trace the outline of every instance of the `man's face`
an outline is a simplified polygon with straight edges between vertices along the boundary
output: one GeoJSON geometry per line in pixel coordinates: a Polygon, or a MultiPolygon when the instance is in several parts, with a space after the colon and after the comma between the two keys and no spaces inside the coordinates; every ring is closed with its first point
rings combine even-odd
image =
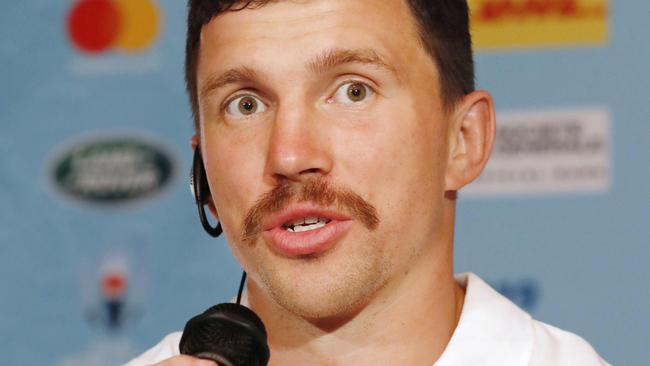
{"type": "Polygon", "coordinates": [[[376,293],[398,279],[413,266],[422,265],[421,259],[443,244],[440,238],[451,229],[443,225],[445,171],[448,153],[448,124],[441,103],[437,72],[433,61],[422,47],[408,5],[400,0],[330,0],[326,1],[275,1],[259,8],[221,14],[203,28],[197,74],[203,154],[215,207],[232,251],[257,286],[281,306],[303,317],[316,318],[339,316],[355,311],[376,293]],[[318,223],[308,226],[297,225],[295,219],[303,217],[321,218],[318,223]]]}

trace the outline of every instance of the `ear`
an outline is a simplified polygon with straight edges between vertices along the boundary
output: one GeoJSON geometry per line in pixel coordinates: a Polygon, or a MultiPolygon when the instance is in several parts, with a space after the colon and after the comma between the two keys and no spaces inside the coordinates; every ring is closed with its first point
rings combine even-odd
{"type": "Polygon", "coordinates": [[[485,91],[475,91],[465,96],[458,104],[452,116],[451,127],[449,133],[449,158],[445,176],[445,191],[456,191],[468,184],[480,175],[488,160],[491,152],[495,136],[495,116],[493,99],[490,94],[485,91]]]}
{"type": "Polygon", "coordinates": [[[199,144],[199,139],[198,135],[194,134],[191,138],[190,140],[190,144],[193,151],[196,150],[196,149],[199,144]]]}

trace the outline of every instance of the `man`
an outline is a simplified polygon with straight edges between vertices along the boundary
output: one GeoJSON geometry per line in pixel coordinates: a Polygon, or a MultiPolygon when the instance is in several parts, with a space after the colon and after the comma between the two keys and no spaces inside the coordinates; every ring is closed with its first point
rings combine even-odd
{"type": "MultiPolygon", "coordinates": [[[[269,335],[270,365],[607,365],[581,338],[533,320],[471,273],[453,278],[453,241],[456,192],[478,176],[488,160],[494,137],[495,123],[493,101],[487,92],[475,90],[467,5],[463,0],[325,0],[245,2],[190,0],[186,76],[198,130],[191,143],[201,151],[211,193],[209,208],[221,224],[233,254],[249,275],[246,304],[262,318],[269,335]]],[[[209,361],[178,355],[179,334],[173,334],[129,365],[215,365],[209,361]]]]}

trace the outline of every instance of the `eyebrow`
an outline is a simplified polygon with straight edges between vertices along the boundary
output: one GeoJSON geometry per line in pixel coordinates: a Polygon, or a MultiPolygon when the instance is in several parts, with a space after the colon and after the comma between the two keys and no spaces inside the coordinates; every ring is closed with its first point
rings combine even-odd
{"type": "Polygon", "coordinates": [[[373,49],[347,49],[333,48],[335,49],[330,49],[317,56],[307,64],[308,69],[316,73],[322,73],[342,65],[352,63],[359,63],[377,66],[388,70],[396,74],[396,69],[383,57],[373,49]]]}
{"type": "Polygon", "coordinates": [[[206,98],[210,94],[215,91],[230,84],[250,82],[258,78],[257,72],[249,67],[244,66],[231,69],[217,76],[210,77],[201,90],[200,94],[202,98],[206,98]]]}
{"type": "MultiPolygon", "coordinates": [[[[373,49],[347,49],[333,48],[325,51],[315,57],[306,64],[307,69],[315,73],[321,74],[340,66],[347,64],[356,63],[372,65],[385,69],[397,76],[397,70],[383,57],[373,49]]],[[[200,94],[203,100],[212,93],[217,90],[231,84],[242,83],[249,83],[258,79],[258,74],[254,69],[244,66],[240,66],[226,71],[210,78],[201,89],[200,94]]]]}

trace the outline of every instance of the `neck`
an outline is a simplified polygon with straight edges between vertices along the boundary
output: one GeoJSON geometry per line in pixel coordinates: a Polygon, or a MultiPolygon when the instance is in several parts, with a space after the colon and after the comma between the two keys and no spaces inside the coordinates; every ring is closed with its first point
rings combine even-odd
{"type": "MultiPolygon", "coordinates": [[[[457,324],[464,299],[464,290],[454,281],[451,254],[432,250],[425,255],[407,272],[389,282],[375,295],[371,301],[346,321],[305,319],[288,312],[267,298],[254,282],[249,283],[248,292],[250,305],[263,320],[266,326],[271,350],[270,365],[375,365],[380,364],[431,365],[439,358],[450,339],[457,324]]],[[[444,247],[443,251],[451,251],[451,246],[432,246],[444,247]]]]}

